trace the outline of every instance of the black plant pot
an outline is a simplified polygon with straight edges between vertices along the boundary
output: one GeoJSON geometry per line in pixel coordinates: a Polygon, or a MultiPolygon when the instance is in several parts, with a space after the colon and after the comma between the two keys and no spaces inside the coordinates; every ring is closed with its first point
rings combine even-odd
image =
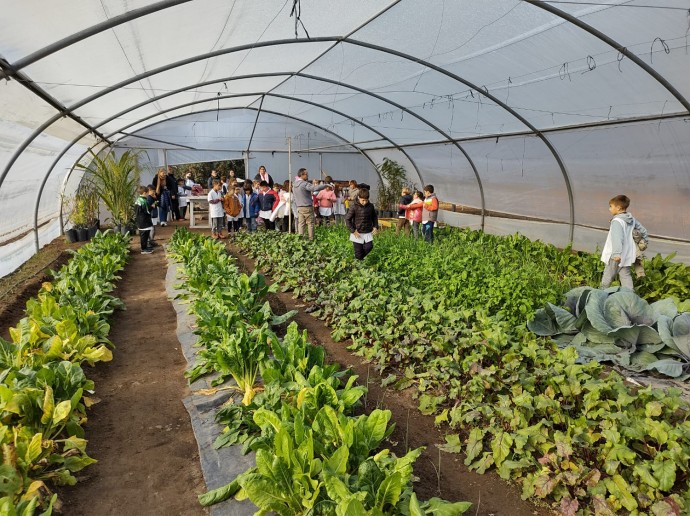
{"type": "Polygon", "coordinates": [[[88,228],[88,238],[89,240],[95,236],[98,230],[98,227],[95,225],[88,228]]]}
{"type": "Polygon", "coordinates": [[[64,232],[67,240],[69,243],[73,243],[78,241],[78,234],[76,229],[72,228],[64,232]]]}
{"type": "Polygon", "coordinates": [[[77,228],[78,241],[81,242],[88,241],[89,239],[89,234],[88,229],[84,228],[79,228],[78,230],[77,228]]]}

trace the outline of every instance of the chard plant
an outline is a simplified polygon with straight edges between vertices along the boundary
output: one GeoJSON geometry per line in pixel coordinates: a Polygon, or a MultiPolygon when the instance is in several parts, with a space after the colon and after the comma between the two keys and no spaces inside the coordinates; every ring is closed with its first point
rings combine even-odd
{"type": "MultiPolygon", "coordinates": [[[[309,343],[306,333],[300,333],[293,322],[282,342],[269,330],[270,309],[258,302],[252,303],[253,310],[243,310],[236,301],[229,310],[226,303],[218,304],[219,295],[204,300],[201,282],[194,281],[190,290],[197,290],[199,298],[192,301],[193,309],[199,319],[198,332],[208,368],[211,354],[222,371],[237,368],[240,356],[249,353],[265,358],[260,365],[264,387],[243,404],[225,406],[216,419],[226,427],[215,443],[217,447],[243,443],[245,452],[256,450],[256,466],[238,476],[225,486],[200,496],[202,505],[211,505],[232,497],[251,500],[259,509],[259,513],[300,514],[344,514],[361,513],[384,514],[460,514],[469,508],[468,502],[451,503],[438,499],[420,503],[412,491],[412,464],[422,450],[413,450],[400,459],[393,457],[388,450],[377,451],[393,430],[389,411],[375,410],[371,414],[354,417],[350,414],[366,391],[355,384],[356,376],[343,377],[337,366],[324,364],[325,352],[309,343]],[[255,326],[258,316],[264,323],[257,331],[269,336],[272,357],[264,357],[270,346],[250,349],[242,346],[251,340],[247,328],[255,326]],[[220,327],[208,321],[232,321],[233,327],[220,327]]],[[[182,230],[173,237],[173,253],[184,262],[189,239],[194,238],[182,230]]],[[[214,292],[230,291],[238,284],[229,276],[225,282],[214,282],[214,292]]],[[[224,251],[219,246],[211,249],[221,255],[224,251]]]]}
{"type": "Polygon", "coordinates": [[[120,301],[107,294],[126,260],[128,241],[123,235],[98,233],[94,239],[75,253],[71,261],[54,274],[54,283],[44,283],[37,298],[28,302],[24,317],[15,328],[10,329],[10,341],[0,340],[0,462],[0,514],[51,514],[58,497],[50,492],[53,485],[74,485],[77,480],[74,474],[95,461],[86,454],[87,443],[82,425],[86,420],[86,409],[93,401],[83,394],[95,387],[86,377],[79,364],[110,360],[113,355],[107,347],[109,327],[105,319],[114,309],[122,306],[120,301]]]}

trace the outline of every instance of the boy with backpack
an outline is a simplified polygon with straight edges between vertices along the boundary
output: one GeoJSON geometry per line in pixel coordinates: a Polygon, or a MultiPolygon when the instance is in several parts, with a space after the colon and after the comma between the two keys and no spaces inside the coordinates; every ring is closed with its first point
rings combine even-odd
{"type": "Polygon", "coordinates": [[[633,231],[639,232],[639,240],[643,245],[645,249],[648,241],[648,232],[627,210],[630,204],[630,199],[624,195],[618,195],[609,201],[609,211],[612,216],[610,227],[600,260],[606,264],[601,283],[600,288],[604,289],[609,287],[614,278],[618,276],[621,286],[633,290],[631,267],[636,261],[637,249],[641,246],[634,240],[633,231]]]}

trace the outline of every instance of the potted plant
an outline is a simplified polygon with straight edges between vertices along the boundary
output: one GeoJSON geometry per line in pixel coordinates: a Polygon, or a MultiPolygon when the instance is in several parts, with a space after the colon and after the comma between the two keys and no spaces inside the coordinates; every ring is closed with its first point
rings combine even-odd
{"type": "Polygon", "coordinates": [[[384,157],[383,163],[377,166],[380,176],[378,187],[378,193],[377,204],[383,218],[391,218],[397,211],[398,201],[402,188],[407,185],[406,174],[405,168],[394,160],[384,157]]]}
{"type": "Polygon", "coordinates": [[[111,213],[113,224],[123,232],[127,232],[127,226],[133,222],[133,206],[136,200],[141,172],[137,153],[127,149],[118,159],[113,151],[108,152],[105,156],[101,157],[91,152],[92,160],[88,165],[78,164],[77,166],[85,171],[87,175],[86,179],[92,186],[96,196],[100,199],[111,213]]]}
{"type": "Polygon", "coordinates": [[[68,243],[73,243],[78,241],[78,237],[76,228],[74,224],[73,217],[75,202],[75,198],[66,195],[62,192],[61,197],[61,204],[63,212],[61,215],[60,219],[63,225],[63,231],[68,243]],[[65,229],[68,221],[71,225],[70,229],[65,229]],[[64,213],[64,219],[62,218],[64,213]]]}
{"type": "Polygon", "coordinates": [[[84,198],[77,195],[74,199],[73,207],[70,219],[73,225],[73,228],[76,232],[77,236],[76,241],[88,241],[88,232],[87,225],[88,221],[87,208],[87,203],[84,198]]]}
{"type": "Polygon", "coordinates": [[[76,196],[83,201],[86,219],[86,225],[88,232],[88,237],[89,241],[95,235],[99,228],[100,223],[99,218],[99,204],[100,198],[94,186],[91,182],[83,182],[80,186],[76,196]]]}

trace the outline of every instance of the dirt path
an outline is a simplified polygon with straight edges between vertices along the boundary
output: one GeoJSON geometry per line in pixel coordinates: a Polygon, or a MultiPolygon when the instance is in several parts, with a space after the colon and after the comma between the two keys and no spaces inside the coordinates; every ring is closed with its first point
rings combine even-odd
{"type": "MultiPolygon", "coordinates": [[[[163,250],[159,247],[153,255],[140,255],[137,237],[132,242],[131,259],[122,274],[115,294],[125,302],[126,311],[115,313],[110,338],[116,345],[113,361],[86,369],[87,376],[95,381],[97,397],[102,401],[90,409],[88,422],[85,428],[88,441],[88,453],[99,462],[81,472],[80,482],[74,487],[62,489],[59,494],[63,503],[62,512],[69,515],[202,515],[208,513],[198,505],[196,494],[206,491],[200,468],[197,446],[182,399],[188,394],[187,383],[183,375],[186,365],[176,337],[176,316],[166,296],[164,282],[167,266],[163,250]]],[[[162,244],[175,228],[167,227],[158,231],[157,239],[162,244]]]]}
{"type": "MultiPolygon", "coordinates": [[[[554,514],[548,508],[540,507],[521,499],[519,488],[504,481],[494,472],[480,475],[467,469],[463,462],[464,456],[439,451],[435,444],[445,443],[443,435],[435,426],[433,416],[423,416],[417,408],[417,403],[408,393],[380,387],[381,379],[376,373],[373,366],[346,350],[349,342],[336,343],[330,337],[331,330],[320,320],[303,311],[305,306],[287,293],[278,293],[271,296],[270,301],[275,313],[284,313],[292,308],[299,311],[294,319],[302,329],[306,329],[312,341],[321,345],[326,349],[328,361],[338,363],[353,370],[359,376],[358,383],[368,385],[368,394],[366,400],[366,410],[370,411],[376,408],[386,408],[392,411],[391,422],[395,422],[396,428],[386,444],[400,457],[409,449],[426,446],[426,450],[414,465],[414,474],[420,479],[415,485],[415,491],[421,499],[440,497],[454,501],[471,501],[473,506],[467,514],[494,516],[529,516],[554,514]]],[[[255,263],[240,253],[236,247],[230,245],[229,250],[238,260],[240,267],[247,272],[254,271],[255,263]]]]}

